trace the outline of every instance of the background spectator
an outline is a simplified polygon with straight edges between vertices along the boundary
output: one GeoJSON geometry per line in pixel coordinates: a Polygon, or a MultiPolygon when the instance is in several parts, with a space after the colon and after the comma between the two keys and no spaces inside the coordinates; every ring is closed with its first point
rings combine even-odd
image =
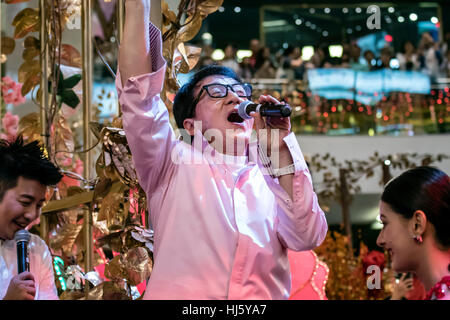
{"type": "Polygon", "coordinates": [[[276,68],[272,60],[271,59],[271,55],[270,50],[268,47],[264,47],[260,49],[259,49],[256,55],[255,70],[254,78],[275,78],[276,72],[276,68]]]}
{"type": "Polygon", "coordinates": [[[397,58],[399,62],[400,68],[400,70],[405,70],[409,71],[418,70],[419,68],[419,62],[417,53],[415,48],[411,41],[407,40],[404,44],[402,48],[402,52],[397,53],[397,58]]]}
{"type": "Polygon", "coordinates": [[[237,50],[236,46],[232,44],[229,44],[225,47],[224,52],[225,58],[221,61],[221,65],[228,67],[232,69],[238,74],[241,72],[239,63],[238,63],[236,55],[237,50]]]}

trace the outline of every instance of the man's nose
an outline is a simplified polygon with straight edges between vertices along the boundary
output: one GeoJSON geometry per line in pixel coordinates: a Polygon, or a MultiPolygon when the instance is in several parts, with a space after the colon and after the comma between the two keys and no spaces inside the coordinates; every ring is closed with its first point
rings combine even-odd
{"type": "Polygon", "coordinates": [[[226,103],[240,103],[246,100],[244,99],[246,98],[241,97],[235,92],[233,90],[229,89],[226,98],[226,103]]]}
{"type": "Polygon", "coordinates": [[[39,217],[41,210],[41,208],[36,205],[37,206],[30,206],[29,210],[26,211],[24,217],[25,217],[27,221],[31,222],[35,220],[39,217]]]}

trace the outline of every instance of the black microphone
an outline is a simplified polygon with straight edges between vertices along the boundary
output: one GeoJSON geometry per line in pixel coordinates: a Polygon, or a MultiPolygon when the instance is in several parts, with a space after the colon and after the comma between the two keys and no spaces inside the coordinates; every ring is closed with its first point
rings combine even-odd
{"type": "Polygon", "coordinates": [[[25,271],[30,271],[29,259],[28,254],[28,244],[30,240],[31,236],[27,230],[20,230],[15,233],[14,238],[16,242],[17,248],[18,273],[19,274],[25,271]]]}
{"type": "Polygon", "coordinates": [[[250,101],[244,101],[239,105],[238,110],[238,114],[244,119],[251,119],[250,113],[253,111],[258,112],[261,116],[276,117],[274,118],[289,117],[291,114],[292,110],[289,105],[278,104],[268,103],[266,102],[262,104],[257,104],[250,101]]]}

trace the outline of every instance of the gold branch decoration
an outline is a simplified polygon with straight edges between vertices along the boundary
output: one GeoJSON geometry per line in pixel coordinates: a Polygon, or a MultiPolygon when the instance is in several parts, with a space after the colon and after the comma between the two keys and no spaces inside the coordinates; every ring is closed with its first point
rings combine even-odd
{"type": "Polygon", "coordinates": [[[169,93],[174,94],[179,88],[177,77],[178,73],[188,73],[197,63],[200,57],[201,48],[187,45],[184,43],[192,40],[199,31],[202,25],[202,21],[210,14],[216,11],[222,4],[224,0],[181,0],[178,7],[178,15],[171,11],[168,5],[164,0],[162,3],[163,25],[162,29],[163,37],[163,55],[167,62],[167,66],[164,87],[161,96],[171,111],[172,102],[168,96],[169,93]]]}

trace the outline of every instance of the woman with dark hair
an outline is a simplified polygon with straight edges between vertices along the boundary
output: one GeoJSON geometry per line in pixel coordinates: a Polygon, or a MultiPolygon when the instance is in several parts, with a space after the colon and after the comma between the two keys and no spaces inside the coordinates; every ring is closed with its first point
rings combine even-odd
{"type": "Polygon", "coordinates": [[[387,184],[381,197],[380,208],[380,216],[383,226],[376,243],[390,253],[392,261],[392,268],[397,272],[414,272],[427,289],[427,299],[439,299],[450,300],[450,179],[447,174],[435,168],[429,167],[418,167],[405,172],[387,184]]]}

